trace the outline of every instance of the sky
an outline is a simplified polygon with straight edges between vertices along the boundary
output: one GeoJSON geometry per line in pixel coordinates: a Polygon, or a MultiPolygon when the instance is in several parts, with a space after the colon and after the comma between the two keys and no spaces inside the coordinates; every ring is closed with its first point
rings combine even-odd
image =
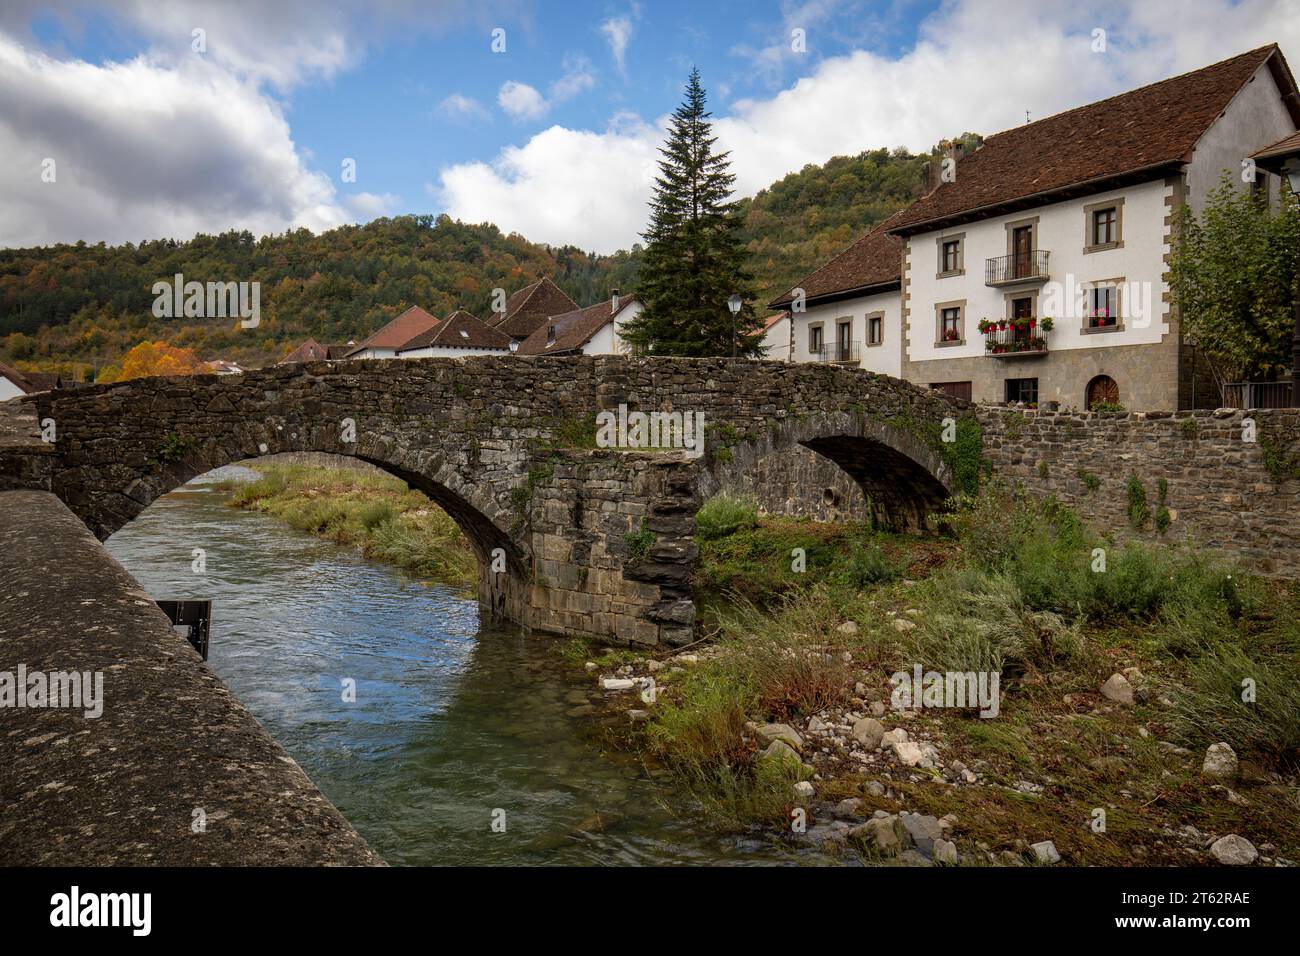
{"type": "Polygon", "coordinates": [[[116,243],[244,229],[260,235],[304,227],[317,231],[387,215],[445,213],[467,222],[489,221],[534,241],[607,253],[632,246],[644,229],[663,129],[693,66],[701,71],[721,148],[730,150],[738,195],[750,195],[808,164],[884,146],[922,151],[965,130],[989,134],[1277,41],[1300,71],[1300,0],[425,0],[158,2],[154,0],[0,0],[0,248],[83,241],[116,243]]]}

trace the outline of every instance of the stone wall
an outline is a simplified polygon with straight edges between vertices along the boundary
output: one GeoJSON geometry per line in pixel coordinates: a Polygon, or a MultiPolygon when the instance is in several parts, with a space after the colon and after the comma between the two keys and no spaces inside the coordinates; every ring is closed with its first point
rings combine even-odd
{"type": "Polygon", "coordinates": [[[1103,530],[1114,531],[1117,537],[1183,542],[1225,554],[1262,573],[1289,578],[1300,577],[1300,480],[1275,480],[1265,465],[1265,450],[1273,447],[1281,458],[1300,463],[1300,410],[1250,411],[1226,410],[1167,413],[1061,413],[988,407],[978,410],[985,434],[985,455],[999,475],[1021,482],[1027,490],[1040,495],[1053,494],[1103,530]],[[1141,528],[1135,528],[1129,514],[1129,478],[1140,481],[1152,516],[1141,528]],[[1162,479],[1166,487],[1167,530],[1156,527],[1162,479]],[[1255,422],[1256,442],[1245,441],[1247,420],[1255,422]]]}
{"type": "MultiPolygon", "coordinates": [[[[821,501],[832,466],[813,463],[805,444],[847,471],[837,487],[847,503],[858,486],[868,492],[873,515],[885,527],[914,528],[949,495],[949,478],[942,456],[918,437],[919,427],[955,413],[959,403],[902,381],[855,369],[730,360],[636,360],[623,357],[516,357],[327,363],[274,367],[236,376],[145,379],[18,399],[0,413],[0,486],[52,490],[102,539],[126,523],[160,495],[213,468],[264,456],[312,453],[348,456],[390,472],[426,494],[458,522],[480,559],[478,598],[497,615],[538,630],[642,643],[688,641],[694,612],[689,597],[694,512],[700,501],[734,476],[764,489],[775,510],[789,503],[807,481],[818,482],[813,502],[821,501]],[[698,413],[705,417],[705,455],[594,448],[596,414],[619,410],[698,413]],[[806,463],[798,477],[780,478],[782,459],[806,463]],[[42,421],[54,427],[56,441],[39,440],[42,421]]],[[[840,513],[835,502],[821,503],[823,518],[840,513]]]]}
{"type": "Polygon", "coordinates": [[[102,681],[98,716],[87,716],[87,707],[3,707],[0,711],[0,866],[289,865],[377,865],[383,862],[199,657],[139,585],[56,497],[44,491],[0,491],[0,672],[50,675],[59,672],[99,674],[102,681]]]}

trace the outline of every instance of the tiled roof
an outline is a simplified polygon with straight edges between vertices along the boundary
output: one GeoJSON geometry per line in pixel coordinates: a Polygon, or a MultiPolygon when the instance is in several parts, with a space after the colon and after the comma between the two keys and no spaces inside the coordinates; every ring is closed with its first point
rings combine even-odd
{"type": "MultiPolygon", "coordinates": [[[[1266,62],[1284,93],[1294,89],[1294,81],[1278,47],[1271,44],[1213,65],[987,137],[982,147],[958,160],[955,181],[945,183],[903,211],[891,228],[900,234],[938,227],[960,216],[962,221],[998,213],[1004,206],[1031,205],[1035,199],[1070,190],[1095,191],[1126,177],[1159,175],[1162,168],[1174,169],[1190,160],[1193,148],[1235,95],[1266,62]]],[[[1288,105],[1298,118],[1300,104],[1288,105]]]]}
{"type": "Polygon", "coordinates": [[[379,330],[350,350],[349,355],[371,348],[397,349],[417,335],[428,330],[440,321],[418,306],[412,306],[379,330]]]}
{"type": "Polygon", "coordinates": [[[1300,151],[1300,132],[1295,133],[1252,154],[1252,158],[1259,159],[1265,159],[1284,154],[1300,151]]]}
{"type": "Polygon", "coordinates": [[[779,311],[763,319],[763,323],[761,327],[748,333],[751,336],[763,336],[775,325],[790,316],[790,311],[779,311]]]}
{"type": "Polygon", "coordinates": [[[543,278],[514,293],[507,301],[504,317],[495,314],[489,321],[490,325],[516,339],[525,339],[550,317],[568,313],[580,307],[548,277],[543,278]]]}
{"type": "MultiPolygon", "coordinates": [[[[901,265],[903,245],[901,240],[885,231],[897,216],[881,224],[859,239],[854,244],[808,276],[796,288],[804,289],[805,299],[810,302],[822,297],[856,291],[865,291],[879,286],[881,292],[893,284],[901,283],[901,265]]],[[[768,304],[770,308],[781,309],[790,305],[795,297],[793,289],[768,304]]]]}
{"type": "Polygon", "coordinates": [[[63,382],[60,373],[46,372],[23,372],[4,362],[0,362],[0,377],[7,378],[26,393],[45,391],[63,387],[63,382]]]}
{"type": "Polygon", "coordinates": [[[421,333],[402,345],[399,352],[428,347],[459,348],[492,348],[507,349],[512,340],[509,335],[492,328],[465,310],[458,310],[438,325],[421,333]]]}
{"type": "Polygon", "coordinates": [[[355,343],[351,343],[336,345],[323,345],[310,338],[285,357],[279,364],[285,364],[301,362],[313,362],[342,359],[356,347],[355,343]]]}
{"type": "Polygon", "coordinates": [[[620,298],[617,310],[613,309],[612,300],[603,300],[591,306],[551,317],[519,345],[518,355],[541,355],[562,353],[582,348],[605,326],[621,314],[636,300],[635,296],[625,295],[620,298]],[[555,329],[554,339],[550,341],[549,328],[555,329]]]}

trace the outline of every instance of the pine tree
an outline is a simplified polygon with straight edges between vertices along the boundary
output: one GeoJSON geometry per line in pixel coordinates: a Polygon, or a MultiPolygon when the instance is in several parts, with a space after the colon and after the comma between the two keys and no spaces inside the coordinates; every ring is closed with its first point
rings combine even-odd
{"type": "Polygon", "coordinates": [[[684,103],[673,113],[668,140],[662,148],[644,254],[638,279],[638,293],[646,309],[626,327],[624,335],[636,348],[657,356],[741,356],[761,353],[761,337],[748,334],[761,326],[752,306],[752,277],[745,268],[746,251],[737,232],[740,223],[730,198],[735,177],[729,171],[729,153],[717,153],[698,69],[691,70],[684,103]],[[727,303],[732,294],[739,294],[746,302],[734,320],[727,303]]]}

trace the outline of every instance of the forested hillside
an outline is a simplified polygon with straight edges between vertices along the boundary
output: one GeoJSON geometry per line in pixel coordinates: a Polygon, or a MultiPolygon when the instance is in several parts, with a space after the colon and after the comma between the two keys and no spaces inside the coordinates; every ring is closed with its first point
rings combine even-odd
{"type": "MultiPolygon", "coordinates": [[[[309,335],[324,343],[359,340],[414,303],[440,316],[462,307],[483,317],[488,312],[492,288],[515,289],[548,274],[579,304],[590,304],[614,289],[635,290],[640,246],[607,257],[539,245],[488,224],[463,224],[442,216],[400,216],[314,234],[305,229],[255,239],[248,231],[198,236],[189,241],[159,240],[116,246],[78,244],[29,249],[0,249],[0,358],[30,369],[58,370],[85,380],[145,339],[193,349],[203,359],[222,357],[254,366],[275,361],[309,335]],[[152,316],[153,284],[179,273],[199,281],[260,281],[262,322],[257,329],[240,329],[237,321],[217,319],[159,319],[152,316]]],[[[881,149],[804,168],[737,204],[761,306],[917,195],[925,156],[881,149]]]]}

